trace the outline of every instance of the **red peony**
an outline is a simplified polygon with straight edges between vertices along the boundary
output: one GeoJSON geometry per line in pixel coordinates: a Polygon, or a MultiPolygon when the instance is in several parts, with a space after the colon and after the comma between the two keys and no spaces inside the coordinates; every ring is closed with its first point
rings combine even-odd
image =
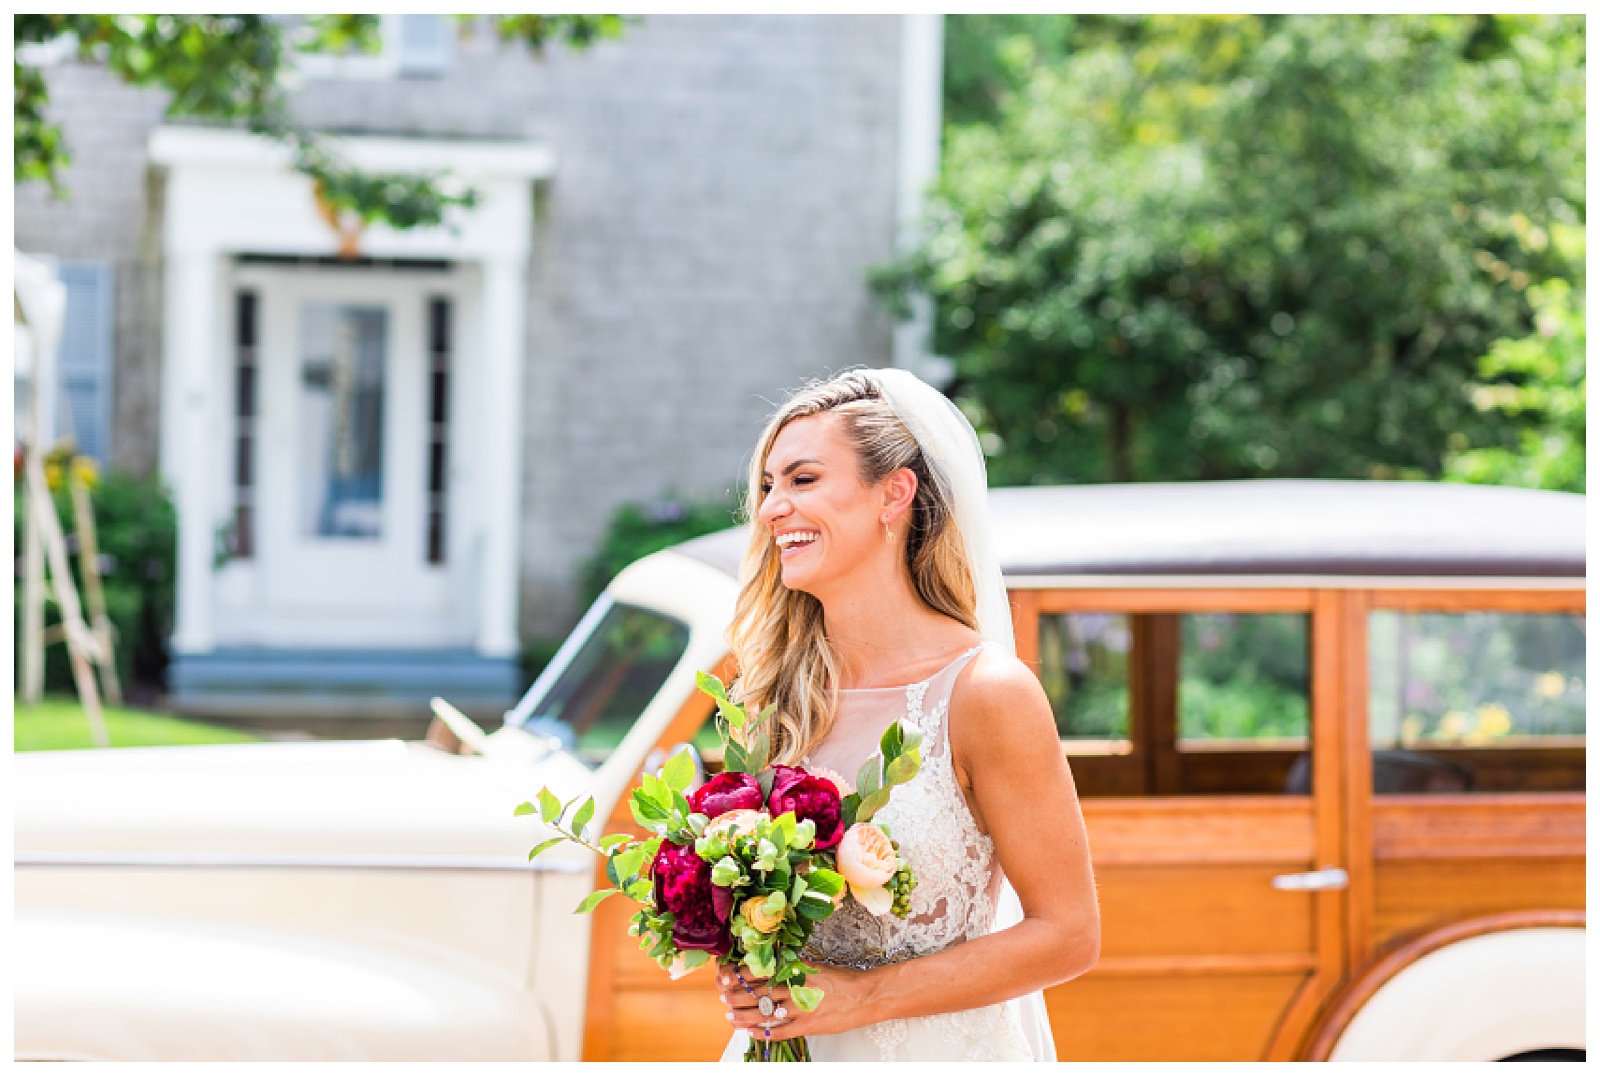
{"type": "Polygon", "coordinates": [[[713,777],[690,794],[687,800],[692,811],[714,818],[729,811],[742,809],[761,810],[764,801],[757,778],[745,773],[725,772],[713,777]]]}
{"type": "Polygon", "coordinates": [[[839,790],[832,781],[797,768],[780,765],[774,767],[774,780],[767,806],[768,811],[774,818],[791,811],[797,820],[811,820],[815,827],[814,850],[826,850],[838,844],[844,833],[839,790]]]}
{"type": "Polygon", "coordinates": [[[657,908],[674,914],[673,944],[680,950],[699,949],[725,956],[731,947],[728,923],[733,907],[733,894],[730,888],[714,886],[711,881],[711,867],[695,853],[692,846],[663,842],[652,864],[651,872],[657,908]]]}

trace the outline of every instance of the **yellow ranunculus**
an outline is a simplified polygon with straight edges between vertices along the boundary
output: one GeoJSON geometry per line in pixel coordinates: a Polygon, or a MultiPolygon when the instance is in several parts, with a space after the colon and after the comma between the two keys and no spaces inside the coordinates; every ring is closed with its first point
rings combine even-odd
{"type": "Polygon", "coordinates": [[[741,906],[741,912],[747,924],[761,934],[770,933],[778,928],[783,920],[784,908],[779,907],[775,914],[769,914],[766,907],[769,897],[758,896],[747,899],[741,906]]]}

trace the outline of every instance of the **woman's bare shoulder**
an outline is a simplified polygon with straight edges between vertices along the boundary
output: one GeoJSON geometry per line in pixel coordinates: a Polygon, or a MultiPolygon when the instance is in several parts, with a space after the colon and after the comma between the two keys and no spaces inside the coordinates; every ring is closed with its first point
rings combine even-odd
{"type": "Polygon", "coordinates": [[[962,736],[982,731],[984,743],[998,736],[1032,742],[1044,735],[1053,743],[1056,737],[1054,720],[1049,701],[1037,677],[1027,665],[1003,648],[989,647],[981,649],[956,681],[950,701],[951,735],[958,743],[968,742],[962,736]]]}

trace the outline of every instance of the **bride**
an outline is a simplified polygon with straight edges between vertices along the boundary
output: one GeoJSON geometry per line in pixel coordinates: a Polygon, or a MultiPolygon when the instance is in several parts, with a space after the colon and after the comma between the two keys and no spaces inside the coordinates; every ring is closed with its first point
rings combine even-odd
{"type": "Polygon", "coordinates": [[[854,370],[791,396],[767,424],[752,459],[749,510],[752,527],[730,641],[740,674],[733,693],[747,705],[778,704],[771,734],[776,760],[853,778],[888,724],[903,717],[923,730],[921,771],[873,819],[888,826],[918,879],[909,917],[873,916],[851,899],[817,927],[806,954],[820,972],[806,981],[825,995],[814,1012],[798,1010],[784,990],[723,964],[717,983],[735,1033],[722,1060],[742,1059],[750,1039],[808,1038],[813,1060],[1055,1060],[1040,990],[1085,973],[1099,956],[1099,917],[1082,814],[1046,696],[1033,673],[1014,656],[1009,607],[988,532],[984,459],[970,424],[947,399],[905,370],[854,370]]]}

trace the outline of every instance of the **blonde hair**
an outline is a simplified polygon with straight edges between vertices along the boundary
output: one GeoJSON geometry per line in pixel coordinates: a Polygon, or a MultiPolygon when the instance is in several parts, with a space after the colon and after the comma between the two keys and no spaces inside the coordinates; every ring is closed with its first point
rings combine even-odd
{"type": "Polygon", "coordinates": [[[905,561],[917,595],[928,607],[978,630],[975,588],[964,545],[946,497],[935,482],[921,447],[866,371],[852,371],[802,387],[777,409],[759,438],[751,460],[743,517],[750,526],[750,544],[741,562],[741,585],[728,638],[739,674],[731,694],[754,715],[757,710],[776,703],[776,713],[770,723],[774,762],[795,764],[820,743],[830,729],[837,711],[838,664],[824,631],[822,605],[814,596],[783,586],[778,548],[770,535],[756,524],[762,499],[762,475],[776,437],[793,420],[828,413],[839,416],[841,434],[856,453],[862,482],[874,485],[900,468],[912,469],[918,486],[907,520],[905,561]]]}

